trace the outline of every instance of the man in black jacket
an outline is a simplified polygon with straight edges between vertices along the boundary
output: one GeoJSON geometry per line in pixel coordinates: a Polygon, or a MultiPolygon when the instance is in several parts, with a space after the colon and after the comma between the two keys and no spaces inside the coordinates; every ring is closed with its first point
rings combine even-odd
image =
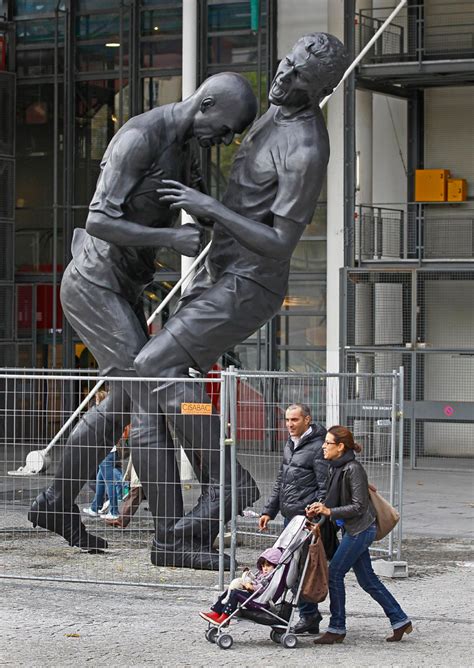
{"type": "MultiPolygon", "coordinates": [[[[326,499],[328,464],[324,458],[322,448],[327,430],[321,425],[312,422],[309,406],[296,402],[288,407],[285,415],[289,436],[285,446],[279,472],[271,494],[259,520],[259,530],[266,530],[269,522],[281,511],[285,525],[296,515],[304,515],[307,507],[312,501],[326,499]]],[[[317,604],[302,600],[299,604],[300,619],[293,631],[298,634],[307,633],[318,634],[321,617],[317,604]]]]}

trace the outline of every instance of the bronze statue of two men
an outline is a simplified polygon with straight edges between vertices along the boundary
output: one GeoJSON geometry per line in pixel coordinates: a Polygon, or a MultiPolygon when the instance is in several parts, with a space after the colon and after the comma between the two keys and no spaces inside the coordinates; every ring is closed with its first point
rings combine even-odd
{"type": "MultiPolygon", "coordinates": [[[[258,104],[247,80],[234,72],[209,77],[193,95],[181,102],[160,107],[130,119],[112,139],[103,158],[85,229],[77,229],[73,238],[72,259],[62,278],[61,300],[65,316],[97,360],[102,374],[131,379],[112,383],[107,399],[87,412],[70,435],[54,481],[32,504],[28,519],[63,536],[71,545],[94,551],[106,547],[106,541],[85,531],[75,499],[84,483],[95,476],[98,464],[117,441],[130,420],[133,464],[142,483],[155,524],[151,558],[154,565],[218,569],[220,556],[212,546],[219,530],[220,464],[218,420],[181,413],[181,403],[211,403],[202,386],[188,381],[190,367],[206,374],[221,355],[246,339],[279,311],[287,290],[290,258],[307,224],[311,222],[330,156],[327,129],[318,103],[338,85],[348,65],[346,51],[338,39],[323,32],[303,36],[281,62],[269,91],[270,108],[251,126],[235,156],[226,191],[221,203],[204,192],[194,142],[203,147],[229,143],[255,119],[258,104]],[[149,338],[141,302],[142,290],[153,280],[155,251],[164,246],[189,256],[197,254],[201,241],[200,225],[175,226],[181,208],[212,229],[212,243],[207,259],[182,296],[175,311],[158,334],[149,338]],[[170,428],[185,451],[201,484],[201,495],[195,507],[185,515],[179,473],[170,428]],[[136,378],[160,378],[159,384],[136,378]]],[[[237,491],[239,512],[259,498],[259,489],[249,472],[238,464],[237,491]]],[[[225,460],[225,519],[230,520],[231,505],[230,461],[225,460]]]]}

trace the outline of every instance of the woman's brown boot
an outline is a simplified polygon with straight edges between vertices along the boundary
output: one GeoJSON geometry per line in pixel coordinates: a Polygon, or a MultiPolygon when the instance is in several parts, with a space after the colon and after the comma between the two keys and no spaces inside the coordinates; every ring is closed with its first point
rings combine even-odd
{"type": "Polygon", "coordinates": [[[413,631],[412,622],[407,622],[406,624],[398,628],[393,630],[393,635],[386,638],[386,642],[399,642],[402,638],[405,633],[409,634],[413,631]]]}

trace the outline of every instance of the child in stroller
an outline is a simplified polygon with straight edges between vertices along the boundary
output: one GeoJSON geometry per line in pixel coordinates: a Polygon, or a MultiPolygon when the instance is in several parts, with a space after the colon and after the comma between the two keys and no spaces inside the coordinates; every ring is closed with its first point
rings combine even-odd
{"type": "Polygon", "coordinates": [[[271,626],[270,638],[274,642],[282,645],[286,648],[294,648],[297,644],[297,637],[291,630],[292,621],[296,611],[308,565],[308,556],[303,547],[314,539],[306,516],[295,516],[283,531],[272,547],[262,553],[257,563],[263,565],[263,559],[268,560],[268,554],[275,555],[270,558],[277,563],[271,567],[267,566],[268,573],[264,574],[262,569],[258,576],[258,582],[243,589],[239,588],[246,582],[239,578],[232,581],[228,589],[219,598],[211,610],[200,614],[209,624],[205,636],[208,641],[216,644],[222,649],[229,649],[233,644],[233,639],[227,628],[230,622],[237,616],[261,625],[271,626]],[[226,600],[230,607],[226,608],[226,600]]]}
{"type": "Polygon", "coordinates": [[[236,578],[232,580],[228,588],[218,599],[209,612],[199,612],[201,617],[212,624],[218,625],[226,621],[234,611],[238,608],[240,604],[250,597],[253,593],[258,591],[264,587],[266,582],[266,576],[273,572],[281,557],[283,551],[278,548],[271,547],[266,549],[259,557],[257,561],[257,565],[258,573],[254,574],[248,569],[244,570],[241,577],[236,578]]]}

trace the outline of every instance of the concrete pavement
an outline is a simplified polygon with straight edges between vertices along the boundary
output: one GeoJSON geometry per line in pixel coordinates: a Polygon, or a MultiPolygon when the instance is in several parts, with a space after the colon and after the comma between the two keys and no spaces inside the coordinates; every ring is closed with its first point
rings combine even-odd
{"type": "MultiPolygon", "coordinates": [[[[409,579],[385,581],[387,585],[414,620],[415,632],[398,644],[385,643],[390,628],[379,607],[358,586],[352,574],[347,577],[348,634],[343,645],[324,648],[313,646],[310,638],[302,638],[296,649],[288,650],[271,642],[268,628],[240,621],[231,630],[235,643],[230,650],[224,651],[206,641],[204,634],[206,626],[197,613],[212,602],[212,575],[185,570],[154,569],[147,563],[142,572],[151,572],[157,583],[201,584],[201,589],[153,588],[76,583],[2,579],[0,658],[3,665],[53,667],[118,665],[123,666],[246,666],[279,667],[388,666],[467,667],[474,663],[472,633],[474,553],[472,548],[473,522],[472,474],[465,472],[405,471],[404,557],[409,562],[409,579]]],[[[12,562],[18,572],[40,575],[42,560],[58,560],[63,553],[64,565],[58,575],[81,576],[81,565],[97,560],[104,576],[121,567],[115,556],[94,556],[77,553],[46,533],[35,544],[35,552],[28,551],[28,537],[19,533],[2,539],[1,575],[11,572],[12,562]],[[28,571],[33,559],[36,568],[28,571]]],[[[326,600],[321,606],[324,630],[329,604],[326,600]]],[[[145,548],[139,555],[143,562],[148,561],[145,548]]],[[[255,555],[245,554],[250,564],[255,555]]]]}

